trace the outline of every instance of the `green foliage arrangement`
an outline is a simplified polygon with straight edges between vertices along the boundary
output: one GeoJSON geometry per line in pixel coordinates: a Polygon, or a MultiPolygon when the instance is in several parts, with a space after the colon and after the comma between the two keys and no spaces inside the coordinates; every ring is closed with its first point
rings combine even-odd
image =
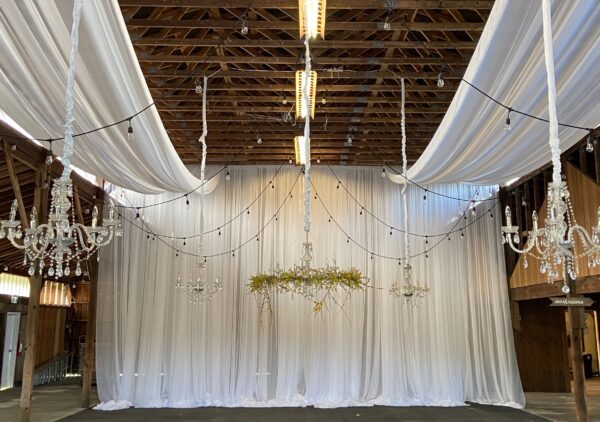
{"type": "Polygon", "coordinates": [[[347,270],[342,270],[337,267],[311,268],[296,266],[288,270],[277,271],[273,274],[260,273],[251,277],[248,287],[252,294],[261,298],[261,316],[265,306],[272,314],[272,302],[271,298],[274,293],[287,293],[298,294],[313,303],[313,310],[316,314],[321,311],[328,301],[333,301],[341,307],[341,303],[337,299],[341,293],[349,293],[358,290],[364,290],[368,287],[366,278],[355,267],[347,270]]]}

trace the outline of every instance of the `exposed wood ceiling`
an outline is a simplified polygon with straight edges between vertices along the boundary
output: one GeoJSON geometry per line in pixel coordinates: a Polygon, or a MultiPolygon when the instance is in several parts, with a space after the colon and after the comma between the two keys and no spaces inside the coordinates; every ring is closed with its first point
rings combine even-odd
{"type": "MultiPolygon", "coordinates": [[[[298,0],[119,0],[132,41],[145,77],[169,136],[185,163],[199,163],[201,149],[198,139],[201,132],[201,96],[195,93],[196,80],[219,71],[209,80],[208,101],[208,162],[217,164],[260,164],[279,163],[293,156],[293,137],[302,133],[303,123],[283,123],[281,114],[294,109],[294,71],[303,68],[303,45],[298,33],[298,0]],[[242,15],[247,19],[249,31],[246,36],[240,33],[242,15]]],[[[493,5],[493,1],[328,0],[325,40],[311,42],[313,65],[318,71],[316,116],[311,125],[313,160],[320,159],[321,163],[357,165],[376,165],[401,162],[399,74],[407,78],[407,128],[409,161],[414,162],[423,151],[438,127],[462,77],[493,5]],[[445,87],[437,88],[437,79],[442,67],[445,87]],[[391,30],[383,29],[386,16],[391,24],[391,30]],[[345,142],[349,133],[353,134],[352,145],[345,142]]]]}

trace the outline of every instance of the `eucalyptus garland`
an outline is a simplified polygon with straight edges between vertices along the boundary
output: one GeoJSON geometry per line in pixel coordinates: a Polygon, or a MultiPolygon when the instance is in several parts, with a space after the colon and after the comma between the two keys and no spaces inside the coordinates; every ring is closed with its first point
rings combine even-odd
{"type": "Polygon", "coordinates": [[[349,293],[359,290],[364,290],[368,287],[367,280],[358,269],[354,268],[343,270],[337,267],[313,268],[302,266],[296,266],[287,270],[277,270],[272,274],[260,273],[251,277],[248,286],[250,293],[261,299],[260,315],[264,310],[266,306],[272,314],[272,295],[278,293],[287,293],[298,294],[313,304],[313,311],[318,314],[328,302],[332,301],[341,307],[341,303],[337,299],[340,293],[349,293]]]}

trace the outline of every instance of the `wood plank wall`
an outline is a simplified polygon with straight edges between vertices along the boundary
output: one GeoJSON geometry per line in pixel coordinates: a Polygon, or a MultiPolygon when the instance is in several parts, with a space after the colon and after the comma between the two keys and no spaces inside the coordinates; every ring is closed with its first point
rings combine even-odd
{"type": "Polygon", "coordinates": [[[36,367],[50,361],[52,358],[65,350],[65,328],[67,312],[67,308],[40,306],[39,311],[39,318],[37,326],[36,349],[36,367]]]}
{"type": "Polygon", "coordinates": [[[524,391],[529,392],[570,392],[570,383],[569,364],[565,317],[563,308],[548,306],[548,299],[538,299],[519,302],[520,320],[520,329],[515,331],[515,346],[520,375],[524,391]]]}

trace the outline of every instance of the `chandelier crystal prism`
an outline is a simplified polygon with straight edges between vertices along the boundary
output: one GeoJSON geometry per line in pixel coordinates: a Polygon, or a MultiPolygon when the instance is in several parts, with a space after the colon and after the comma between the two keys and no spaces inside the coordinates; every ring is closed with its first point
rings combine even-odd
{"type": "Polygon", "coordinates": [[[570,291],[568,279],[575,280],[578,272],[577,259],[587,256],[589,268],[600,265],[600,206],[598,210],[598,224],[592,228],[591,234],[576,222],[567,184],[562,178],[560,157],[561,153],[558,132],[558,123],[556,107],[556,89],[553,58],[551,13],[549,1],[543,0],[543,32],[548,91],[549,115],[549,145],[551,150],[553,171],[552,180],[548,185],[546,202],[547,210],[544,227],[539,227],[537,212],[532,212],[532,230],[525,234],[527,239],[521,249],[520,245],[522,240],[520,227],[512,225],[512,214],[509,205],[505,209],[506,225],[501,227],[502,243],[508,244],[515,253],[523,254],[523,267],[528,268],[528,256],[540,260],[539,272],[546,276],[548,283],[563,279],[562,291],[567,295],[570,291]]]}
{"type": "Polygon", "coordinates": [[[74,222],[74,212],[72,208],[73,186],[70,178],[71,168],[70,161],[73,151],[73,119],[75,70],[78,42],[78,30],[81,14],[82,0],[76,0],[74,4],[71,37],[72,42],[66,93],[66,113],[65,134],[62,157],[63,171],[61,176],[52,182],[50,210],[47,223],[39,224],[37,210],[34,205],[31,211],[29,227],[15,217],[20,204],[16,198],[12,204],[9,219],[0,221],[0,239],[6,237],[14,247],[24,251],[24,265],[29,264],[28,273],[32,277],[37,270],[40,276],[47,265],[47,276],[59,278],[70,275],[70,266],[72,259],[77,261],[75,272],[77,276],[81,275],[81,259],[87,259],[102,247],[110,243],[114,236],[122,236],[122,228],[119,220],[114,217],[114,205],[110,200],[108,218],[103,220],[102,225],[98,226],[98,209],[95,205],[92,212],[92,221],[90,226],[74,222]]]}

